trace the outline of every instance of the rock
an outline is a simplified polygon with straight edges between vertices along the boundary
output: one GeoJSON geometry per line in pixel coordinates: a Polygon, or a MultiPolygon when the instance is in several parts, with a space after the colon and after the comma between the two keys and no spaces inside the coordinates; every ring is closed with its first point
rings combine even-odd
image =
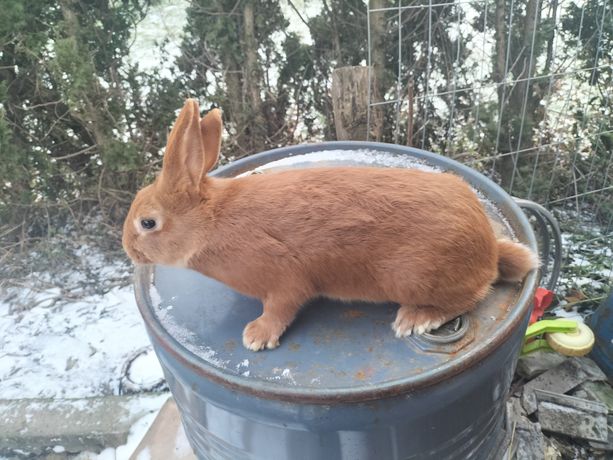
{"type": "Polygon", "coordinates": [[[546,454],[552,455],[546,459],[549,460],[573,459],[580,460],[592,458],[584,448],[572,443],[572,439],[564,437],[555,437],[546,437],[546,454]]]}
{"type": "Polygon", "coordinates": [[[544,430],[577,438],[607,443],[608,439],[607,415],[608,411],[607,407],[602,403],[536,389],[535,394],[538,401],[538,420],[543,430],[544,430]]]}
{"type": "Polygon", "coordinates": [[[566,393],[586,381],[593,381],[606,380],[606,376],[590,358],[580,357],[574,357],[572,358],[567,358],[564,362],[540,375],[526,384],[523,389],[522,400],[522,404],[528,415],[534,413],[537,409],[537,403],[534,391],[539,389],[561,394],[566,393]]]}
{"type": "Polygon", "coordinates": [[[576,365],[587,375],[587,380],[592,381],[607,381],[607,376],[593,360],[587,357],[583,356],[584,357],[574,357],[570,359],[576,363],[576,365]]]}
{"type": "MultiPolygon", "coordinates": [[[[613,431],[609,430],[609,441],[605,442],[590,441],[590,445],[593,449],[601,452],[605,452],[609,453],[608,458],[610,458],[613,456],[609,452],[613,452],[613,431]]],[[[609,415],[607,418],[609,427],[613,427],[613,415],[609,415]]]]}
{"type": "Polygon", "coordinates": [[[512,444],[510,448],[511,455],[508,457],[518,460],[544,460],[545,439],[543,435],[539,424],[531,422],[528,418],[524,416],[524,411],[518,398],[510,398],[507,404],[507,418],[512,435],[512,444]]]}
{"type": "Polygon", "coordinates": [[[580,390],[586,394],[585,399],[588,399],[602,402],[606,405],[610,413],[613,413],[613,388],[605,382],[593,382],[589,381],[581,384],[580,390]]]}
{"type": "MultiPolygon", "coordinates": [[[[608,423],[609,427],[613,427],[613,389],[607,382],[591,382],[589,381],[582,384],[574,394],[577,397],[582,397],[594,401],[599,401],[603,403],[607,406],[609,412],[608,419],[608,423]]],[[[596,451],[604,453],[608,453],[613,452],[613,432],[609,431],[608,443],[589,441],[590,446],[596,451]]]]}
{"type": "Polygon", "coordinates": [[[559,365],[567,359],[566,357],[556,352],[543,350],[537,350],[537,351],[520,357],[517,366],[517,373],[526,379],[531,379],[541,374],[546,371],[559,365]]]}
{"type": "Polygon", "coordinates": [[[516,460],[545,460],[545,438],[541,431],[539,424],[531,422],[527,424],[517,425],[515,430],[514,437],[516,445],[515,456],[516,460]]]}
{"type": "Polygon", "coordinates": [[[507,402],[507,414],[508,420],[511,425],[515,422],[521,422],[526,417],[526,413],[522,406],[519,398],[515,397],[510,397],[507,402]]]}
{"type": "Polygon", "coordinates": [[[560,460],[562,459],[562,455],[560,452],[552,442],[548,439],[546,439],[545,442],[546,446],[545,449],[544,460],[560,460]]]}
{"type": "Polygon", "coordinates": [[[582,389],[580,388],[582,387],[579,387],[574,390],[573,390],[569,393],[570,395],[578,398],[591,400],[595,400],[594,398],[590,398],[590,397],[587,392],[582,389]]]}

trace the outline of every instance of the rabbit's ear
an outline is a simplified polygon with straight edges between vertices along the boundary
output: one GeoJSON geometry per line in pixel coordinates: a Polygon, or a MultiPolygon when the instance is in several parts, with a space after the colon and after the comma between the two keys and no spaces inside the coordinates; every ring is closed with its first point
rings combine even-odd
{"type": "Polygon", "coordinates": [[[204,166],[205,173],[213,169],[218,161],[220,150],[223,124],[221,112],[218,108],[214,108],[205,115],[200,122],[200,127],[203,143],[205,155],[204,166]]]}
{"type": "Polygon", "coordinates": [[[198,187],[204,172],[204,150],[200,126],[199,106],[197,101],[193,99],[188,99],[180,113],[169,136],[163,161],[162,171],[160,177],[163,184],[171,186],[184,185],[198,187]]]}

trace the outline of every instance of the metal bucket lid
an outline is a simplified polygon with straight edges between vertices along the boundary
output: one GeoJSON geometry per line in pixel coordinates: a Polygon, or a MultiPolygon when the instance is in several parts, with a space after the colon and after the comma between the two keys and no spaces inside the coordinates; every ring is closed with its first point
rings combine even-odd
{"type": "MultiPolygon", "coordinates": [[[[262,307],[259,301],[241,295],[220,283],[189,270],[157,266],[138,268],[136,275],[136,291],[139,307],[154,341],[175,359],[207,378],[236,389],[268,398],[321,403],[368,400],[410,392],[462,372],[498,347],[527,315],[536,285],[536,273],[530,274],[522,285],[498,284],[476,310],[437,334],[397,339],[390,327],[398,307],[393,304],[344,303],[328,299],[317,299],[306,306],[282,337],[280,348],[255,353],[244,348],[241,341],[243,327],[261,314],[262,307]]],[[[527,220],[509,196],[485,177],[449,159],[414,149],[384,144],[333,142],[279,149],[253,156],[217,170],[215,175],[229,177],[254,171],[264,173],[282,168],[344,165],[349,166],[416,167],[452,171],[463,176],[477,191],[484,203],[497,232],[524,242],[536,250],[534,237],[527,220]]]]}

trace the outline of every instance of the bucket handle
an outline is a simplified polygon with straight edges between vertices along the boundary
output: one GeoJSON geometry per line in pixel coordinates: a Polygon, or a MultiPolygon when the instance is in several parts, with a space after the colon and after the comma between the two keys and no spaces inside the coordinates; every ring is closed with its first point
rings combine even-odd
{"type": "Polygon", "coordinates": [[[532,223],[535,228],[539,251],[539,256],[542,263],[539,283],[547,282],[544,287],[551,291],[554,291],[560,274],[562,259],[562,241],[560,229],[556,218],[544,207],[532,201],[514,197],[514,201],[524,212],[529,217],[534,217],[532,223]]]}

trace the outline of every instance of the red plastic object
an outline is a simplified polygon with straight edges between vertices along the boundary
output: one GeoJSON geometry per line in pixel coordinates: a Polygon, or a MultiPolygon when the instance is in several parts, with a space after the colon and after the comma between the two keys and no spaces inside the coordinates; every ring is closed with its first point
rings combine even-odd
{"type": "Polygon", "coordinates": [[[554,293],[551,291],[541,287],[538,287],[535,293],[534,300],[534,306],[531,315],[530,319],[529,324],[532,324],[539,320],[543,315],[545,310],[550,306],[554,298],[554,293]]]}

